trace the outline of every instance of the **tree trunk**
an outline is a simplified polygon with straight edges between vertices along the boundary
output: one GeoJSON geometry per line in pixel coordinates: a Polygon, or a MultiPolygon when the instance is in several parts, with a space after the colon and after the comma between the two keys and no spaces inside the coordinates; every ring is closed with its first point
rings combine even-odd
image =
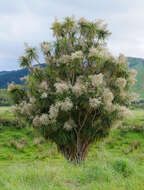
{"type": "Polygon", "coordinates": [[[74,145],[70,144],[66,146],[61,146],[57,145],[58,149],[59,152],[64,155],[64,156],[67,160],[71,161],[75,164],[79,164],[83,161],[84,161],[88,151],[89,145],[90,144],[86,141],[87,142],[82,142],[83,141],[79,142],[80,143],[74,145]]]}

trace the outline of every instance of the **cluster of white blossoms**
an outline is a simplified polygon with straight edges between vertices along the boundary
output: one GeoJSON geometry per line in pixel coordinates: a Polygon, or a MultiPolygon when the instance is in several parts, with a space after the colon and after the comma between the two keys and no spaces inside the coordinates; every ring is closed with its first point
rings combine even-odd
{"type": "Polygon", "coordinates": [[[29,98],[30,102],[30,103],[34,104],[36,101],[35,97],[31,97],[29,98]]]}
{"type": "Polygon", "coordinates": [[[93,48],[90,48],[89,52],[88,57],[95,57],[99,55],[99,50],[97,48],[91,47],[93,48]]]}
{"type": "Polygon", "coordinates": [[[115,83],[116,85],[117,86],[121,89],[125,88],[126,84],[126,80],[123,78],[118,78],[115,83]]]}
{"type": "Polygon", "coordinates": [[[122,118],[126,118],[127,119],[135,117],[134,116],[132,112],[127,108],[124,106],[117,106],[119,113],[119,117],[122,118]]]}
{"type": "Polygon", "coordinates": [[[130,71],[130,75],[133,75],[131,76],[136,77],[137,73],[137,71],[135,69],[131,69],[130,71]]]}
{"type": "Polygon", "coordinates": [[[21,107],[20,106],[16,104],[17,105],[13,105],[11,108],[12,112],[14,112],[14,114],[20,113],[21,109],[21,107]]]}
{"type": "Polygon", "coordinates": [[[56,122],[55,121],[58,115],[59,111],[59,104],[54,104],[56,105],[51,105],[49,111],[49,117],[52,121],[56,122]]]}
{"type": "Polygon", "coordinates": [[[89,103],[90,107],[95,108],[99,107],[99,106],[102,102],[101,101],[101,97],[97,98],[91,98],[89,99],[89,103]]]}
{"type": "Polygon", "coordinates": [[[82,81],[77,80],[77,81],[73,87],[72,85],[72,91],[74,95],[78,97],[82,95],[86,90],[86,85],[83,84],[82,81]]]}
{"type": "Polygon", "coordinates": [[[38,115],[37,114],[33,120],[33,124],[35,127],[39,127],[43,125],[45,126],[46,125],[50,124],[50,122],[49,115],[47,114],[43,114],[40,116],[38,115]]]}
{"type": "MultiPolygon", "coordinates": [[[[46,125],[55,123],[59,113],[60,108],[63,111],[70,111],[72,109],[73,105],[73,104],[69,98],[67,97],[64,102],[58,102],[55,104],[51,105],[49,110],[49,114],[44,113],[40,116],[37,115],[33,120],[33,125],[37,127],[42,125],[46,125]]],[[[71,122],[73,121],[69,119],[69,121],[68,121],[71,126],[74,126],[74,122],[71,122]]]]}
{"type": "Polygon", "coordinates": [[[112,92],[107,88],[106,87],[103,91],[103,102],[104,100],[105,107],[107,111],[111,111],[112,107],[112,101],[114,97],[112,92]]]}
{"type": "Polygon", "coordinates": [[[121,91],[121,93],[119,93],[119,97],[123,100],[127,98],[128,94],[124,91],[121,91]]]}
{"type": "Polygon", "coordinates": [[[41,125],[41,121],[39,116],[37,114],[33,120],[33,125],[36,127],[40,127],[41,125]]]}
{"type": "Polygon", "coordinates": [[[128,97],[130,103],[135,100],[139,97],[138,94],[134,93],[130,93],[128,97]]]}
{"type": "Polygon", "coordinates": [[[60,63],[69,64],[71,60],[71,56],[67,55],[62,55],[59,60],[60,63]]]}
{"type": "Polygon", "coordinates": [[[70,98],[67,97],[64,102],[60,102],[59,104],[62,111],[70,111],[72,109],[73,105],[72,100],[71,102],[70,98]]]}
{"type": "Polygon", "coordinates": [[[82,59],[83,55],[83,52],[81,51],[76,51],[74,54],[73,52],[71,56],[72,60],[77,59],[82,59]]]}
{"type": "Polygon", "coordinates": [[[136,78],[135,78],[137,74],[137,71],[135,69],[131,69],[130,71],[130,75],[128,80],[132,85],[135,84],[136,80],[136,78]]]}
{"type": "Polygon", "coordinates": [[[109,51],[105,48],[98,49],[93,47],[91,48],[90,48],[89,52],[88,57],[96,57],[109,58],[111,55],[109,51]]]}
{"type": "Polygon", "coordinates": [[[66,123],[65,121],[63,128],[67,130],[68,131],[75,127],[76,125],[74,121],[73,119],[72,121],[71,117],[66,123]]]}
{"type": "Polygon", "coordinates": [[[103,58],[107,59],[112,56],[109,51],[105,48],[104,48],[99,52],[99,56],[103,58]]]}
{"type": "Polygon", "coordinates": [[[41,82],[39,87],[45,90],[48,90],[49,85],[48,85],[47,81],[43,81],[41,82]]]}
{"type": "Polygon", "coordinates": [[[21,77],[20,80],[23,81],[28,81],[29,77],[27,76],[23,76],[25,77],[21,77]]]}
{"type": "Polygon", "coordinates": [[[101,72],[100,74],[90,75],[89,77],[91,80],[93,87],[96,87],[102,84],[103,82],[103,75],[101,72]]]}
{"type": "Polygon", "coordinates": [[[58,82],[54,84],[55,88],[56,88],[56,92],[62,94],[67,91],[68,91],[69,87],[69,85],[65,82],[58,82]]]}
{"type": "Polygon", "coordinates": [[[50,122],[49,115],[47,114],[42,114],[40,117],[41,125],[48,125],[50,122]]]}
{"type": "Polygon", "coordinates": [[[21,110],[20,112],[23,114],[25,114],[31,116],[31,115],[35,108],[34,104],[23,102],[20,104],[21,110]]]}
{"type": "Polygon", "coordinates": [[[78,24],[84,24],[88,22],[87,19],[86,19],[83,17],[82,17],[78,20],[78,24]]]}
{"type": "Polygon", "coordinates": [[[48,96],[46,92],[43,92],[41,96],[42,99],[48,98],[46,97],[48,96]]]}
{"type": "Polygon", "coordinates": [[[46,54],[47,55],[50,51],[51,50],[51,46],[50,43],[46,42],[42,42],[41,44],[41,48],[45,55],[46,54]]]}
{"type": "Polygon", "coordinates": [[[16,85],[14,83],[10,83],[9,85],[8,83],[8,91],[13,91],[11,90],[15,89],[16,85]]]}
{"type": "Polygon", "coordinates": [[[126,64],[126,57],[122,54],[120,54],[117,60],[117,64],[126,64]]]}

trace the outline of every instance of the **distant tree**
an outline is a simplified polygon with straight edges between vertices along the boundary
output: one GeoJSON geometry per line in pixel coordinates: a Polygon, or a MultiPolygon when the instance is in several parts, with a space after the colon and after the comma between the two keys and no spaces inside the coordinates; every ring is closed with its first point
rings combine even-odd
{"type": "Polygon", "coordinates": [[[46,64],[46,68],[36,67],[32,67],[35,61],[39,62],[36,48],[29,47],[26,43],[25,56],[20,57],[20,65],[23,67],[28,67],[30,71],[30,75],[26,78],[26,85],[25,90],[26,94],[23,101],[21,89],[19,92],[20,98],[18,98],[18,88],[12,85],[9,85],[9,90],[11,94],[17,93],[17,103],[13,109],[16,115],[20,118],[24,119],[42,132],[45,137],[56,143],[58,150],[63,154],[65,158],[76,163],[79,163],[85,159],[90,144],[107,136],[112,127],[118,125],[123,118],[131,115],[130,110],[126,108],[131,102],[135,98],[135,94],[131,94],[129,90],[131,86],[135,81],[136,72],[129,69],[125,58],[122,54],[117,58],[113,57],[106,48],[106,40],[110,33],[107,29],[107,26],[100,20],[94,21],[92,22],[82,18],[77,21],[72,17],[66,17],[63,23],[56,20],[55,21],[52,26],[53,34],[55,38],[54,43],[42,42],[41,45],[41,49],[45,59],[46,64]]]}

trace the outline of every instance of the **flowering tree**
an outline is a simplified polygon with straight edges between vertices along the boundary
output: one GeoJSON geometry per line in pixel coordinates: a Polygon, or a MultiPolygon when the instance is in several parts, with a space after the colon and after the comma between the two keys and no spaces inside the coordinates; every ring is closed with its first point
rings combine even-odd
{"type": "Polygon", "coordinates": [[[52,28],[55,39],[54,43],[42,42],[41,45],[41,50],[45,59],[46,65],[45,67],[33,66],[35,60],[39,65],[37,50],[38,49],[30,47],[26,44],[25,55],[20,58],[20,63],[22,67],[28,67],[30,71],[30,75],[27,77],[25,87],[21,88],[12,84],[9,85],[9,90],[15,100],[16,104],[13,109],[16,115],[23,120],[25,120],[41,131],[44,136],[56,143],[58,150],[69,160],[79,163],[84,160],[90,144],[107,136],[112,127],[118,125],[124,116],[130,116],[131,112],[126,108],[131,102],[135,98],[135,94],[130,93],[129,90],[131,86],[135,81],[136,72],[129,69],[125,58],[122,54],[117,58],[113,57],[106,48],[106,39],[110,34],[106,27],[101,20],[92,22],[88,21],[84,18],[82,18],[77,21],[73,18],[66,17],[64,22],[58,22],[57,20],[53,23],[52,28]]]}

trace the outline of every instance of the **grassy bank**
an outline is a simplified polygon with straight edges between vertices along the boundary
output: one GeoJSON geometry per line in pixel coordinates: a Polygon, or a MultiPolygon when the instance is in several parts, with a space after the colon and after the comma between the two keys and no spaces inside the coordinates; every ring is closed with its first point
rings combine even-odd
{"type": "MultiPolygon", "coordinates": [[[[0,130],[0,190],[59,190],[127,190],[125,189],[134,190],[144,190],[144,131],[143,127],[144,121],[144,111],[140,110],[138,111],[133,111],[136,117],[125,122],[123,128],[113,130],[108,138],[105,139],[104,142],[100,142],[92,146],[85,162],[80,166],[75,166],[71,163],[67,162],[57,151],[56,146],[50,142],[46,141],[32,128],[17,128],[13,126],[2,126],[0,130]]],[[[4,108],[0,108],[0,116],[7,118],[14,118],[9,108],[4,108]]]]}

